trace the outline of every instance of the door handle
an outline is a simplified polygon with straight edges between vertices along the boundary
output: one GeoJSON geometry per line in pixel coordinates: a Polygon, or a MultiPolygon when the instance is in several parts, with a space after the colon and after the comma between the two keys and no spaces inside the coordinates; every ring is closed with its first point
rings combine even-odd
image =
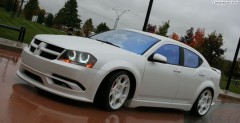
{"type": "Polygon", "coordinates": [[[177,69],[174,69],[173,72],[180,73],[181,73],[181,71],[177,69]]]}
{"type": "Polygon", "coordinates": [[[200,73],[199,76],[205,76],[205,74],[204,73],[200,73]]]}

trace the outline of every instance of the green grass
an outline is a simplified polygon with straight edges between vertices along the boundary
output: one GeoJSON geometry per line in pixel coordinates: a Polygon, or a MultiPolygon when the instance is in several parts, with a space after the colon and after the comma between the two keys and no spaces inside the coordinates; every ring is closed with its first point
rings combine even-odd
{"type": "MultiPolygon", "coordinates": [[[[240,94],[240,86],[238,86],[234,85],[234,83],[238,82],[232,79],[229,87],[229,91],[232,92],[239,94],[240,94]]],[[[227,83],[227,78],[226,77],[222,77],[220,84],[220,88],[224,90],[225,90],[227,83]]]]}
{"type": "MultiPolygon", "coordinates": [[[[10,12],[6,12],[3,8],[0,8],[0,24],[2,24],[12,26],[19,28],[22,26],[26,28],[26,32],[24,40],[25,43],[29,43],[35,35],[40,34],[67,34],[64,32],[62,32],[56,29],[47,27],[47,26],[42,25],[36,22],[32,22],[27,20],[22,17],[11,17],[11,13],[10,12]]],[[[0,28],[0,37],[16,41],[18,38],[19,32],[18,32],[3,28],[0,28]]]]}

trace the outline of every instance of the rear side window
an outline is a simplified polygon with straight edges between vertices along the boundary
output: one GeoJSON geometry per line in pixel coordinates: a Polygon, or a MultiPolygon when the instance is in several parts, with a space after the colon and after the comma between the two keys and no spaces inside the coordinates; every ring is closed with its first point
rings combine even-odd
{"type": "Polygon", "coordinates": [[[199,56],[194,53],[191,51],[184,48],[184,66],[187,67],[195,68],[199,66],[200,64],[199,56]]]}
{"type": "Polygon", "coordinates": [[[166,57],[167,59],[167,63],[170,64],[179,65],[179,46],[170,44],[167,44],[162,46],[155,52],[162,55],[166,57]]]}

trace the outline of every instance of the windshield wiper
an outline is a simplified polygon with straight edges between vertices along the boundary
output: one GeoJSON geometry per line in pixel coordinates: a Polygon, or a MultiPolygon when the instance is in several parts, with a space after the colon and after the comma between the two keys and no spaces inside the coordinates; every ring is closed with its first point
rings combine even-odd
{"type": "Polygon", "coordinates": [[[110,42],[105,41],[97,39],[94,40],[96,40],[104,43],[109,44],[113,46],[118,47],[120,48],[121,47],[110,42]]]}

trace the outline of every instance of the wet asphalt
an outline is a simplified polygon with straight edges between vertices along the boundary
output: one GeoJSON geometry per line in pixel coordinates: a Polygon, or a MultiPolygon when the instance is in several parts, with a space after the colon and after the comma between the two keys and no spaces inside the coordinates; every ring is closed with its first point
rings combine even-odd
{"type": "Polygon", "coordinates": [[[0,123],[76,123],[143,123],[240,123],[240,104],[236,103],[231,103],[219,100],[214,106],[212,106],[208,114],[200,118],[193,116],[188,112],[173,109],[159,108],[153,108],[141,107],[132,109],[130,108],[124,108],[118,111],[112,112],[103,111],[92,104],[68,99],[39,90],[27,84],[16,76],[16,72],[19,66],[20,57],[19,53],[3,50],[0,49],[0,123]]]}

